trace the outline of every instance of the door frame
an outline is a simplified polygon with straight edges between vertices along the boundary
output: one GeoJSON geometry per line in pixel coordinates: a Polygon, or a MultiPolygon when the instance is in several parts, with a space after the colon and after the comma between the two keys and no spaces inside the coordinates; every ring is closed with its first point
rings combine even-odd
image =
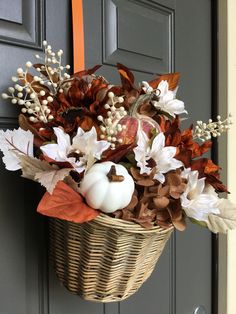
{"type": "MultiPolygon", "coordinates": [[[[236,39],[235,35],[236,23],[236,0],[218,0],[218,86],[218,107],[220,115],[225,116],[229,113],[236,117],[235,93],[236,77],[236,39]]],[[[236,230],[228,232],[228,235],[219,235],[219,254],[218,275],[219,273],[218,288],[219,293],[218,304],[219,314],[232,314],[236,313],[236,300],[235,296],[236,284],[236,271],[235,267],[236,263],[236,230]]],[[[234,119],[234,124],[226,135],[226,139],[219,140],[218,149],[218,154],[219,162],[224,170],[222,178],[231,193],[228,198],[236,204],[236,184],[233,173],[236,174],[236,166],[235,162],[236,148],[234,137],[236,133],[236,124],[234,119]]]]}

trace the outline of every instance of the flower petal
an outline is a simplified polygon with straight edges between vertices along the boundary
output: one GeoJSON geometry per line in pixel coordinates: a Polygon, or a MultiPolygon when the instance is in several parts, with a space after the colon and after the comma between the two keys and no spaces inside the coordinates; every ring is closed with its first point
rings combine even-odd
{"type": "Polygon", "coordinates": [[[66,154],[71,144],[70,140],[70,136],[66,133],[65,133],[63,129],[58,127],[54,127],[54,132],[57,137],[57,143],[59,147],[59,150],[66,153],[64,154],[66,154]]]}

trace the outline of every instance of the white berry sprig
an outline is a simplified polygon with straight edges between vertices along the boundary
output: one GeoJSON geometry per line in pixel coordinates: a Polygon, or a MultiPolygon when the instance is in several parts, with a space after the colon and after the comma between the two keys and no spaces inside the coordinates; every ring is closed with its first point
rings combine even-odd
{"type": "Polygon", "coordinates": [[[36,54],[36,59],[41,59],[44,63],[37,66],[34,65],[28,60],[25,65],[26,69],[18,68],[15,76],[12,77],[12,81],[16,84],[8,88],[8,93],[2,93],[2,99],[11,99],[11,103],[22,106],[21,112],[29,115],[29,120],[35,123],[40,121],[46,123],[50,122],[54,118],[48,105],[53,101],[55,95],[59,92],[63,92],[62,84],[69,79],[70,75],[62,72],[70,68],[69,64],[63,67],[61,64],[61,57],[64,51],[60,50],[57,53],[53,52],[51,46],[45,41],[43,41],[44,51],[44,58],[36,54]],[[29,69],[35,66],[38,75],[33,76],[29,73],[29,69]]]}
{"type": "Polygon", "coordinates": [[[193,131],[193,139],[198,139],[204,142],[211,139],[211,136],[215,138],[221,135],[222,133],[227,131],[232,123],[231,118],[231,114],[229,114],[227,118],[223,120],[221,120],[221,116],[219,114],[217,117],[217,121],[212,121],[212,119],[208,119],[208,123],[204,123],[203,121],[197,121],[197,125],[193,131]]]}
{"type": "Polygon", "coordinates": [[[109,100],[108,101],[104,106],[104,107],[107,111],[107,118],[105,118],[101,115],[100,114],[97,118],[101,123],[100,128],[103,134],[100,135],[100,138],[106,140],[111,143],[111,148],[114,149],[117,143],[122,143],[122,139],[118,139],[117,136],[120,132],[126,128],[126,126],[125,125],[121,125],[119,122],[123,117],[127,115],[127,113],[124,107],[120,105],[124,102],[124,98],[120,95],[119,97],[115,96],[113,92],[109,92],[108,95],[109,100]]]}
{"type": "Polygon", "coordinates": [[[65,71],[70,69],[70,65],[63,66],[62,64],[62,60],[63,50],[61,49],[56,52],[53,51],[51,45],[47,45],[47,41],[43,41],[44,51],[44,56],[35,55],[36,59],[40,60],[44,63],[35,69],[40,73],[39,75],[41,79],[40,83],[44,85],[47,85],[53,94],[56,94],[58,91],[63,92],[63,89],[61,89],[62,85],[64,81],[70,79],[70,75],[65,71]]]}
{"type": "Polygon", "coordinates": [[[46,93],[44,89],[35,91],[35,85],[39,80],[38,76],[34,76],[33,79],[28,80],[28,69],[33,66],[29,60],[26,64],[26,71],[19,67],[17,70],[17,76],[12,77],[12,81],[16,83],[13,87],[9,87],[8,90],[9,94],[5,93],[1,94],[3,99],[11,99],[12,104],[17,104],[22,106],[21,112],[25,114],[26,112],[29,116],[29,120],[34,123],[41,121],[46,123],[54,118],[50,113],[50,110],[47,104],[53,101],[53,96],[46,96],[46,93]]]}

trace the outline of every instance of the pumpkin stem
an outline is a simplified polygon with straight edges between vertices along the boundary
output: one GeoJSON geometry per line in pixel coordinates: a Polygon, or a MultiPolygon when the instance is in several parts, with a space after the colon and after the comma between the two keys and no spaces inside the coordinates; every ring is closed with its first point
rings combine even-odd
{"type": "Polygon", "coordinates": [[[124,176],[120,175],[117,175],[116,171],[116,167],[113,165],[112,165],[109,172],[108,171],[107,176],[110,182],[122,182],[124,180],[124,176]]]}

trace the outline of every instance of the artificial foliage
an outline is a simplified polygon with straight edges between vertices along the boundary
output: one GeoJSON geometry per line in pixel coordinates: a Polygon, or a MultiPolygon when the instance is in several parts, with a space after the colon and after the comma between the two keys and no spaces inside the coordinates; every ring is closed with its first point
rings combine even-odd
{"type": "Polygon", "coordinates": [[[181,128],[182,118],[188,114],[183,101],[176,99],[180,76],[178,72],[160,75],[148,82],[144,81],[138,84],[130,70],[122,64],[116,64],[121,80],[121,85],[114,85],[96,72],[100,66],[69,75],[70,65],[62,66],[63,50],[54,52],[45,40],[43,56],[36,55],[37,63],[26,62],[25,69],[19,67],[12,79],[13,85],[1,96],[20,108],[19,129],[0,131],[0,148],[3,154],[3,161],[7,169],[12,171],[21,170],[23,177],[39,182],[47,190],[38,207],[38,212],[44,215],[80,223],[95,219],[102,211],[115,219],[128,220],[147,229],[157,226],[168,228],[172,226],[181,231],[185,229],[187,218],[208,228],[214,232],[225,232],[236,227],[236,207],[226,199],[219,198],[219,193],[228,191],[220,178],[220,167],[204,155],[211,149],[212,143],[211,138],[216,137],[227,131],[231,123],[230,116],[223,120],[218,116],[215,122],[209,119],[207,123],[200,121],[186,129],[181,128]]]}

